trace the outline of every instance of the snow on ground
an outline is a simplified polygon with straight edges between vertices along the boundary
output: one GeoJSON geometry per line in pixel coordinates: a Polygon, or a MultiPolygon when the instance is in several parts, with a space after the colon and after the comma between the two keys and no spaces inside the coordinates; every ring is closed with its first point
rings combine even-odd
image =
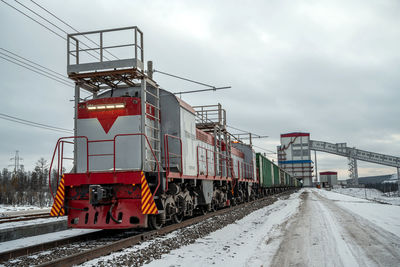
{"type": "Polygon", "coordinates": [[[307,196],[297,216],[293,217],[292,221],[284,234],[284,238],[277,253],[267,265],[274,266],[383,266],[399,266],[400,260],[400,224],[400,207],[377,203],[323,190],[313,189],[306,189],[307,196]]]}
{"type": "Polygon", "coordinates": [[[273,204],[256,211],[245,217],[237,222],[212,233],[204,238],[199,239],[193,244],[179,248],[164,256],[159,260],[153,261],[146,266],[209,266],[213,265],[218,266],[260,266],[274,255],[279,246],[279,238],[282,234],[283,228],[290,217],[297,213],[301,200],[298,193],[294,193],[287,200],[279,200],[273,204]]]}
{"type": "MultiPolygon", "coordinates": [[[[227,266],[231,267],[240,266],[370,266],[399,266],[400,260],[400,206],[388,205],[318,189],[303,189],[297,193],[292,194],[288,199],[283,199],[254,212],[238,221],[197,240],[192,244],[180,247],[145,265],[149,267],[156,266],[227,266]]],[[[162,238],[143,243],[125,250],[102,258],[112,259],[116,256],[137,250],[154,242],[159,242],[162,238]]],[[[84,266],[96,266],[99,262],[96,260],[85,263],[84,266]]]]}
{"type": "Polygon", "coordinates": [[[358,198],[345,195],[337,193],[331,191],[321,190],[316,190],[320,195],[327,199],[332,200],[340,206],[351,212],[360,216],[369,221],[375,225],[380,227],[400,237],[400,207],[395,205],[391,205],[381,204],[376,202],[358,198]]]}
{"type": "Polygon", "coordinates": [[[398,192],[390,192],[391,196],[386,195],[380,191],[375,189],[365,188],[335,188],[331,191],[342,194],[349,195],[354,197],[377,201],[394,205],[400,205],[400,197],[398,196],[398,192]]]}
{"type": "MultiPolygon", "coordinates": [[[[209,266],[215,264],[215,266],[247,266],[255,266],[266,257],[274,254],[279,245],[279,242],[275,242],[274,238],[279,237],[282,232],[281,225],[285,223],[290,217],[297,213],[301,200],[299,197],[300,193],[294,193],[287,199],[281,199],[270,205],[258,210],[239,220],[204,237],[199,239],[194,243],[174,250],[169,254],[164,255],[160,260],[155,260],[146,266],[209,266]],[[268,254],[265,254],[264,247],[266,242],[271,244],[268,254]]],[[[161,242],[176,235],[177,230],[165,236],[154,239],[121,251],[85,263],[80,266],[99,266],[100,263],[120,257],[148,247],[155,242],[161,242]]]]}
{"type": "Polygon", "coordinates": [[[101,230],[85,229],[69,229],[67,230],[51,233],[35,236],[18,239],[4,242],[0,242],[0,252],[4,252],[16,249],[30,246],[44,243],[46,242],[58,240],[69,237],[76,236],[92,232],[99,231],[101,230]]]}
{"type": "Polygon", "coordinates": [[[47,218],[30,220],[14,222],[4,223],[0,224],[0,230],[4,229],[8,229],[10,228],[15,229],[19,227],[22,227],[32,225],[48,223],[52,222],[63,221],[67,220],[67,218],[65,217],[55,217],[51,218],[47,218]]]}
{"type": "MultiPolygon", "coordinates": [[[[144,266],[150,267],[155,266],[222,266],[237,267],[246,266],[353,266],[400,266],[400,206],[383,204],[324,190],[307,188],[293,194],[287,199],[281,199],[270,205],[255,211],[243,218],[202,238],[197,239],[194,243],[181,247],[161,256],[161,259],[155,260],[144,266]]],[[[174,232],[166,236],[151,240],[116,253],[87,262],[82,266],[98,266],[103,260],[112,260],[121,255],[127,255],[168,238],[173,237],[178,232],[174,232]]],[[[26,246],[28,238],[23,241],[19,240],[14,242],[26,246]]],[[[10,243],[5,245],[0,244],[0,251],[10,247],[10,243]]],[[[52,234],[60,237],[66,231],[52,234]]],[[[54,237],[43,237],[32,239],[49,239],[54,237]]]]}
{"type": "Polygon", "coordinates": [[[37,206],[16,206],[0,204],[0,219],[1,217],[12,216],[21,214],[30,213],[28,214],[37,213],[50,212],[50,208],[46,207],[41,208],[37,206]]]}

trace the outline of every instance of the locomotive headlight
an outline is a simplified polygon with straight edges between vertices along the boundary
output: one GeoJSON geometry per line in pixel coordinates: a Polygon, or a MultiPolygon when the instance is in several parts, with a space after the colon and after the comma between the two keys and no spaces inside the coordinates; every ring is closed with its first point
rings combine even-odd
{"type": "Polygon", "coordinates": [[[97,105],[89,105],[87,106],[88,110],[95,110],[112,109],[116,109],[125,108],[125,104],[121,103],[116,103],[118,104],[113,104],[97,105]]]}

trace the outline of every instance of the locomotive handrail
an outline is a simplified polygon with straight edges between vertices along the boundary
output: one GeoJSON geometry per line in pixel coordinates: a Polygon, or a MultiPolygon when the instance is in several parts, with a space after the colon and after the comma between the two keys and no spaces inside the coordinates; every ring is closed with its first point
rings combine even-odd
{"type": "Polygon", "coordinates": [[[124,136],[135,136],[139,135],[143,136],[146,140],[147,144],[149,145],[150,151],[151,151],[157,165],[158,181],[156,188],[153,193],[155,196],[159,188],[161,182],[160,177],[160,169],[159,162],[155,154],[149,141],[147,136],[145,134],[141,133],[134,133],[132,134],[118,134],[114,136],[114,146],[113,150],[114,154],[114,164],[113,169],[115,173],[115,163],[116,147],[115,142],[117,138],[117,137],[124,136]]]}
{"type": "MultiPolygon", "coordinates": [[[[216,165],[217,167],[216,155],[219,155],[220,157],[218,165],[222,171],[222,169],[223,161],[228,162],[229,159],[230,159],[232,163],[232,158],[229,158],[227,154],[226,156],[221,152],[216,152],[212,150],[198,145],[197,148],[197,176],[201,175],[200,174],[200,167],[199,162],[205,162],[206,164],[206,177],[210,176],[209,175],[208,170],[208,153],[207,153],[209,150],[212,154],[213,152],[214,160],[214,174],[213,176],[214,178],[218,176],[222,179],[223,176],[221,171],[221,175],[217,175],[217,170],[216,165]],[[206,157],[206,161],[202,160],[200,160],[199,155],[199,149],[202,149],[206,151],[206,157]]],[[[229,177],[228,175],[229,171],[229,167],[230,167],[228,163],[227,162],[225,167],[226,171],[226,176],[224,177],[229,177]]],[[[233,173],[232,176],[233,178],[233,173]]]]}
{"type": "MultiPolygon", "coordinates": [[[[51,173],[55,156],[57,151],[58,151],[58,156],[57,163],[58,161],[57,172],[57,187],[58,185],[58,181],[59,177],[60,165],[62,168],[62,164],[64,157],[63,158],[64,147],[64,143],[74,144],[74,142],[69,141],[65,141],[65,139],[76,139],[81,138],[86,139],[87,153],[89,149],[88,142],[88,138],[85,136],[71,136],[69,137],[62,137],[58,139],[54,150],[51,162],[49,169],[49,188],[53,199],[54,201],[54,196],[53,191],[51,187],[51,173]],[[62,142],[61,153],[61,158],[60,155],[60,145],[62,142]]],[[[87,159],[87,173],[89,169],[89,162],[87,159]]]]}
{"type": "MultiPolygon", "coordinates": [[[[170,154],[180,157],[180,175],[184,174],[183,173],[183,165],[182,146],[182,141],[180,137],[175,136],[167,134],[164,134],[164,155],[167,165],[167,175],[169,174],[170,170],[170,158],[169,156],[170,154]],[[169,151],[169,145],[168,138],[172,138],[178,140],[179,140],[180,146],[180,156],[177,154],[170,152],[169,151]]],[[[167,187],[168,189],[168,186],[167,187]]]]}
{"type": "Polygon", "coordinates": [[[253,172],[254,170],[253,163],[248,163],[242,162],[242,166],[244,166],[244,177],[242,178],[247,179],[253,179],[254,177],[254,172],[253,172]]]}

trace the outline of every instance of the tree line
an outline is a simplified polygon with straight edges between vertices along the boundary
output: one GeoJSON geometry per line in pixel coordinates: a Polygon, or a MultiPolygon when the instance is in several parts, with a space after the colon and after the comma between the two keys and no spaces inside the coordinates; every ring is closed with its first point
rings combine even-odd
{"type": "MultiPolygon", "coordinates": [[[[42,207],[51,206],[53,202],[49,188],[49,171],[47,166],[47,162],[43,157],[37,161],[33,171],[26,171],[22,169],[10,171],[5,167],[0,174],[0,204],[13,205],[33,205],[42,207]]],[[[51,181],[53,192],[55,192],[57,180],[57,174],[54,170],[51,175],[51,181]]]]}

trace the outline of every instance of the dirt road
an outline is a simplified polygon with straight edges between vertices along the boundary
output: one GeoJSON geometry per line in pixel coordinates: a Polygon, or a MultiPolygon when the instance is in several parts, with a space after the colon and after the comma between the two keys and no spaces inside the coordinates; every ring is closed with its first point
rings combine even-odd
{"type": "Polygon", "coordinates": [[[302,196],[304,200],[300,207],[300,212],[290,219],[289,226],[283,233],[283,239],[278,250],[271,263],[271,266],[384,266],[400,266],[400,238],[392,233],[387,231],[382,228],[338,205],[336,201],[324,197],[314,190],[307,190],[302,196]]]}

